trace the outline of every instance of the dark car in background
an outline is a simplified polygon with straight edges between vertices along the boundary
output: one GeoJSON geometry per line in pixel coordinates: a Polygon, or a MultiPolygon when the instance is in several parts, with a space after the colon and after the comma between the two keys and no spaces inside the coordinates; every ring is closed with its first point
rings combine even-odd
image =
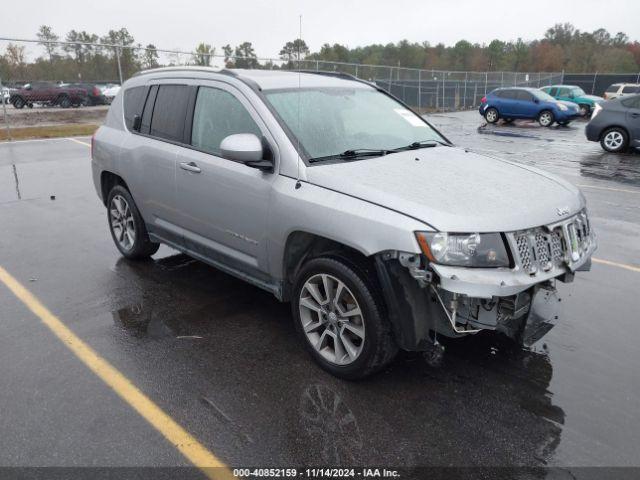
{"type": "Polygon", "coordinates": [[[109,103],[104,95],[102,90],[99,85],[90,83],[71,83],[67,84],[60,84],[62,86],[81,89],[86,92],[86,100],[83,104],[89,106],[100,105],[105,105],[109,103]]]}
{"type": "Polygon", "coordinates": [[[640,148],[640,95],[631,95],[607,101],[597,106],[586,128],[587,140],[599,142],[604,150],[608,152],[622,152],[631,147],[640,148]]]}
{"type": "Polygon", "coordinates": [[[25,106],[32,107],[34,103],[44,104],[53,106],[57,105],[63,108],[68,108],[81,105],[87,103],[87,93],[85,89],[71,86],[64,86],[49,82],[33,82],[25,85],[11,92],[9,101],[15,108],[20,109],[25,106]]]}
{"type": "Polygon", "coordinates": [[[510,88],[498,88],[482,98],[479,111],[485,118],[488,123],[496,123],[500,118],[509,123],[515,119],[533,119],[538,121],[541,126],[548,127],[556,122],[561,125],[567,125],[574,119],[580,116],[579,108],[576,104],[558,101],[544,92],[535,88],[514,87],[510,88]]]}

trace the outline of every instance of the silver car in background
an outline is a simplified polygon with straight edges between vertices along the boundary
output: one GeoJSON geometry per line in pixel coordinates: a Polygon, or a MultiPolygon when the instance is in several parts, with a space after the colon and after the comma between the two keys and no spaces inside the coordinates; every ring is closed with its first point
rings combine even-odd
{"type": "Polygon", "coordinates": [[[548,330],[547,315],[554,301],[556,280],[571,282],[576,271],[588,269],[596,244],[582,193],[568,182],[532,167],[479,155],[454,146],[429,123],[377,86],[345,75],[257,70],[220,70],[196,67],[146,70],[125,83],[111,105],[106,121],[93,137],[92,164],[96,191],[106,206],[110,231],[118,250],[129,259],[148,258],[163,243],[272,293],[280,300],[291,302],[296,328],[305,347],[323,368],[342,378],[356,379],[378,371],[392,360],[398,350],[429,351],[440,345],[438,338],[468,336],[484,330],[501,332],[519,342],[534,341],[548,330]]]}

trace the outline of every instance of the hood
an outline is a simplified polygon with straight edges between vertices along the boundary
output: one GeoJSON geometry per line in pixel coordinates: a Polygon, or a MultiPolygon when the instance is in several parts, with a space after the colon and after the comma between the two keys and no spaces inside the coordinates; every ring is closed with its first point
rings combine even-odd
{"type": "Polygon", "coordinates": [[[533,168],[473,153],[454,147],[439,146],[361,160],[313,166],[306,169],[307,180],[313,184],[350,195],[399,212],[424,222],[438,230],[452,232],[508,232],[553,223],[574,214],[584,206],[584,198],[576,187],[561,179],[533,168]],[[566,214],[559,216],[558,209],[567,210],[566,214]]]}
{"type": "Polygon", "coordinates": [[[604,101],[604,98],[599,96],[593,95],[584,95],[579,98],[581,98],[586,99],[595,102],[600,102],[604,101]]]}

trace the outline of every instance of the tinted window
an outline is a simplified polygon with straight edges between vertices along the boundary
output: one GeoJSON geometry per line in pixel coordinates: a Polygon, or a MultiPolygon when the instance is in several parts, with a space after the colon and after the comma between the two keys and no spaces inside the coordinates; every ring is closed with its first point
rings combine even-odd
{"type": "Polygon", "coordinates": [[[150,89],[144,109],[142,117],[141,125],[140,130],[141,133],[149,134],[152,116],[155,101],[158,89],[158,85],[153,85],[150,89]]]}
{"type": "Polygon", "coordinates": [[[191,143],[196,148],[216,155],[220,155],[220,144],[224,138],[232,134],[247,133],[252,133],[261,138],[261,132],[243,105],[231,94],[223,90],[205,87],[201,87],[198,92],[195,107],[192,130],[191,143]]]}
{"type": "Polygon", "coordinates": [[[631,93],[635,93],[638,92],[638,87],[636,86],[624,86],[621,93],[627,94],[631,93]]]}
{"type": "Polygon", "coordinates": [[[502,90],[497,92],[497,93],[500,98],[509,99],[516,99],[517,97],[516,92],[512,90],[502,90]]]}
{"type": "Polygon", "coordinates": [[[133,119],[135,115],[141,115],[146,97],[147,87],[143,86],[128,88],[124,93],[124,115],[126,127],[131,130],[133,125],[133,119]]]}
{"type": "Polygon", "coordinates": [[[619,87],[619,85],[612,85],[608,87],[606,91],[608,93],[614,93],[618,91],[619,87]]]}
{"type": "Polygon", "coordinates": [[[515,91],[516,98],[517,100],[526,101],[533,101],[533,97],[532,96],[529,92],[522,90],[517,90],[519,91],[515,91]]]}
{"type": "Polygon", "coordinates": [[[640,96],[635,96],[621,101],[622,105],[623,105],[628,108],[640,108],[640,96]]]}
{"type": "Polygon", "coordinates": [[[154,106],[150,130],[150,135],[172,141],[183,141],[184,124],[186,111],[189,95],[189,87],[182,85],[161,85],[159,87],[154,106]]]}

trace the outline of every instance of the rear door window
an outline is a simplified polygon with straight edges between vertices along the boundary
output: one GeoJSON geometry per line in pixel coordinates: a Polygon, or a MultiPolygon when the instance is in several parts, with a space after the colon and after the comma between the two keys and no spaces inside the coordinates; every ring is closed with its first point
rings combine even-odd
{"type": "Polygon", "coordinates": [[[160,85],[155,100],[149,134],[159,138],[174,142],[183,142],[184,138],[184,126],[186,113],[190,90],[186,85],[160,85]]]}
{"type": "Polygon", "coordinates": [[[196,99],[191,136],[191,144],[197,149],[209,153],[220,156],[220,144],[224,138],[232,134],[251,133],[261,137],[262,133],[247,110],[237,98],[227,91],[209,87],[200,87],[196,99]]]}
{"type": "Polygon", "coordinates": [[[619,85],[612,85],[607,88],[606,93],[615,93],[618,91],[619,87],[619,85]]]}
{"type": "Polygon", "coordinates": [[[627,94],[636,93],[638,92],[638,87],[634,85],[630,85],[628,86],[624,86],[621,93],[627,94]]]}

